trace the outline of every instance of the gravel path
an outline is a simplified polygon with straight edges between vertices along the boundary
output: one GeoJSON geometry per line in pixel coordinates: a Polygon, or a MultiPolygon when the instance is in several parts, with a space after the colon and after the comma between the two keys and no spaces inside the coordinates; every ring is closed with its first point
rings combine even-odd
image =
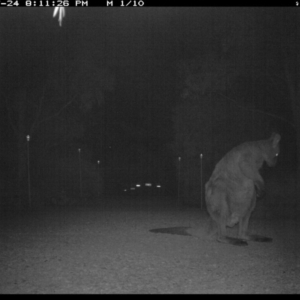
{"type": "Polygon", "coordinates": [[[292,220],[264,220],[258,219],[250,220],[250,228],[254,232],[273,237],[273,243],[261,243],[249,242],[249,246],[241,247],[217,243],[214,238],[206,233],[207,214],[196,208],[175,209],[172,204],[152,204],[124,199],[120,204],[112,203],[104,207],[61,209],[18,214],[13,215],[6,212],[1,213],[0,254],[0,293],[220,293],[300,293],[300,265],[299,252],[300,238],[298,224],[292,220]],[[189,231],[193,236],[153,233],[149,229],[179,226],[192,227],[189,231]]]}

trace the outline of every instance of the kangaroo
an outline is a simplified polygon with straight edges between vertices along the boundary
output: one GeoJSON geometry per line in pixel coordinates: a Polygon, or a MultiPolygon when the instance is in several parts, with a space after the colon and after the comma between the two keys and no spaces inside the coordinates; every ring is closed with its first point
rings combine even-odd
{"type": "Polygon", "coordinates": [[[251,240],[261,242],[271,242],[271,238],[255,235],[248,235],[247,233],[249,218],[256,205],[256,198],[265,194],[264,181],[259,171],[265,161],[269,167],[276,166],[278,154],[279,156],[279,142],[281,138],[279,134],[273,133],[269,139],[243,143],[230,151],[217,163],[213,172],[209,180],[205,185],[205,199],[208,212],[212,220],[217,224],[218,232],[217,241],[237,245],[247,245],[247,241],[251,240]],[[226,227],[232,227],[237,224],[239,225],[238,233],[238,237],[234,238],[226,236],[226,227]]]}

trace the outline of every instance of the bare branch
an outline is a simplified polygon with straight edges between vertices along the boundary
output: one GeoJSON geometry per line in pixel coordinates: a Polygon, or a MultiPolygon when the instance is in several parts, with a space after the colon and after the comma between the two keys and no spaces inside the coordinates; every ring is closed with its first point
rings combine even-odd
{"type": "Polygon", "coordinates": [[[30,132],[30,134],[31,136],[34,130],[38,120],[41,114],[43,101],[44,99],[45,89],[43,89],[43,94],[41,98],[40,99],[37,112],[36,117],[31,127],[30,132]]]}
{"type": "Polygon", "coordinates": [[[270,116],[274,118],[278,119],[287,123],[292,127],[295,129],[295,124],[292,123],[286,119],[277,115],[267,112],[262,111],[257,109],[245,107],[240,105],[234,100],[233,99],[226,96],[220,93],[215,92],[213,92],[218,94],[223,97],[224,97],[235,104],[238,107],[242,109],[251,111],[266,115],[270,116]]]}
{"type": "Polygon", "coordinates": [[[288,85],[288,89],[290,94],[290,98],[292,102],[292,108],[295,109],[296,109],[298,105],[297,104],[297,100],[296,102],[297,96],[297,92],[296,88],[293,84],[293,80],[290,72],[289,72],[287,64],[285,64],[285,73],[287,85],[288,85]]]}
{"type": "Polygon", "coordinates": [[[9,122],[11,126],[12,127],[15,134],[17,135],[18,131],[16,126],[15,126],[13,121],[12,118],[11,113],[11,109],[9,107],[8,102],[6,97],[2,92],[2,96],[4,97],[6,104],[6,108],[8,112],[8,116],[9,122]]]}
{"type": "Polygon", "coordinates": [[[38,123],[39,124],[43,123],[53,118],[58,116],[64,109],[72,103],[75,101],[73,100],[71,100],[63,106],[60,110],[51,116],[48,117],[38,123]]]}

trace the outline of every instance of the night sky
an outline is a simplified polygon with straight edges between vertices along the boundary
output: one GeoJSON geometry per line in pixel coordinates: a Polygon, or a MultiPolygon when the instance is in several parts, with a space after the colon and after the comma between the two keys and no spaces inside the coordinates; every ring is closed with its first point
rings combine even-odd
{"type": "MultiPolygon", "coordinates": [[[[74,111],[79,121],[85,120],[83,134],[73,133],[76,146],[88,149],[93,160],[101,159],[106,167],[124,167],[126,171],[139,163],[137,157],[145,156],[142,168],[147,169],[146,173],[165,182],[168,177],[172,181],[176,180],[176,172],[168,146],[174,139],[174,131],[172,121],[172,112],[182,92],[178,69],[179,62],[197,57],[204,59],[210,53],[220,53],[227,45],[227,35],[233,36],[240,44],[239,51],[247,53],[247,58],[258,59],[262,65],[272,65],[275,72],[282,70],[285,47],[297,29],[295,26],[298,15],[293,8],[213,8],[199,7],[195,8],[163,7],[137,8],[97,8],[67,8],[65,17],[60,28],[57,17],[52,19],[53,8],[1,8],[0,13],[1,35],[1,86],[2,136],[2,153],[5,158],[17,142],[13,140],[7,105],[12,113],[13,122],[18,123],[18,117],[13,115],[13,106],[19,97],[26,97],[27,112],[24,133],[31,127],[38,109],[37,98],[44,97],[46,110],[40,114],[41,120],[56,112],[73,98],[84,106],[84,99],[100,102],[80,118],[74,111]]],[[[255,96],[266,90],[262,86],[260,91],[248,90],[254,95],[251,99],[258,107],[288,119],[290,115],[290,108],[287,103],[276,91],[262,104],[260,98],[255,96]]],[[[31,136],[43,146],[47,143],[40,137],[44,134],[37,129],[31,136]]],[[[123,170],[120,181],[127,179],[130,175],[123,170]]],[[[37,151],[43,148],[35,144],[37,151]]],[[[245,77],[249,70],[245,69],[245,77]]],[[[244,85],[241,89],[248,88],[244,85]]]]}

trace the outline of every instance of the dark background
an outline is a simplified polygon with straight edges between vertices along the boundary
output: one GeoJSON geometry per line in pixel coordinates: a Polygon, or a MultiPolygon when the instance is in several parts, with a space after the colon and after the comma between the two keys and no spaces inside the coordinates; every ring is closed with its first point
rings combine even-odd
{"type": "Polygon", "coordinates": [[[0,8],[1,45],[1,94],[1,167],[2,189],[6,195],[18,194],[20,200],[28,193],[28,162],[30,166],[32,192],[45,196],[65,190],[72,196],[78,193],[78,158],[83,169],[84,185],[88,196],[122,194],[124,189],[137,182],[156,182],[162,184],[165,195],[177,195],[180,182],[182,197],[199,198],[200,171],[204,182],[208,179],[217,161],[233,147],[243,142],[268,138],[274,130],[282,135],[281,153],[276,173],[293,173],[297,168],[296,150],[298,126],[295,110],[300,108],[293,90],[297,92],[299,33],[299,11],[295,8],[218,8],[196,7],[100,8],[68,8],[60,28],[57,18],[52,18],[53,8],[0,8]],[[30,143],[25,139],[30,134],[30,143]],[[199,154],[203,153],[202,163],[199,154]]]}

